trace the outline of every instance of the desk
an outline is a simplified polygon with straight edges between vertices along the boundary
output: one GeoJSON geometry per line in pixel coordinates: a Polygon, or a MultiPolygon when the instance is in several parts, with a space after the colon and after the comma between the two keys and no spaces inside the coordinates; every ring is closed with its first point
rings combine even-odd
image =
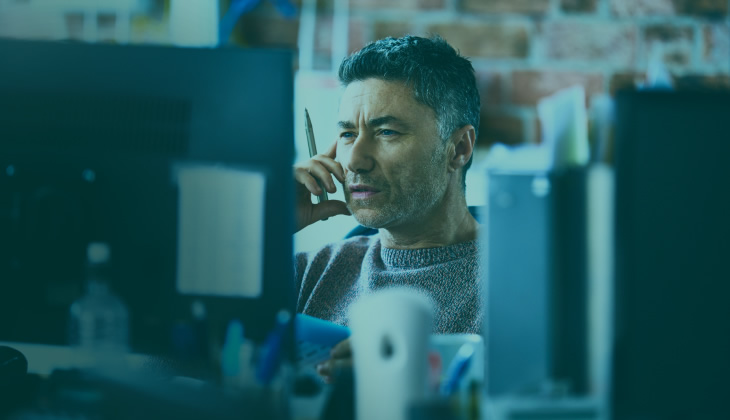
{"type": "MultiPolygon", "coordinates": [[[[161,377],[156,374],[161,359],[147,355],[127,354],[120,370],[97,372],[94,377],[82,378],[68,386],[73,393],[83,389],[107,393],[103,408],[95,406],[91,410],[117,410],[120,405],[136,405],[136,408],[125,407],[123,418],[199,418],[241,418],[240,413],[265,412],[265,418],[286,419],[287,406],[296,420],[308,420],[318,418],[327,394],[326,390],[315,397],[295,397],[287,394],[284,401],[278,391],[271,392],[261,389],[243,390],[225,389],[196,379],[183,377],[161,377]]],[[[54,379],[54,371],[75,369],[88,370],[94,367],[91,359],[84,353],[70,347],[0,341],[0,345],[12,347],[23,353],[28,361],[28,373],[39,376],[42,381],[52,382],[56,381],[56,385],[43,388],[45,392],[57,385],[58,378],[54,379]]],[[[63,407],[74,406],[76,402],[69,404],[61,403],[63,407]]]]}
{"type": "MultiPolygon", "coordinates": [[[[56,369],[84,369],[92,367],[92,360],[84,353],[70,347],[64,346],[27,343],[7,342],[0,341],[0,345],[14,348],[24,354],[28,362],[28,372],[34,374],[44,376],[48,376],[56,369]]],[[[127,365],[133,368],[143,368],[145,364],[150,362],[152,358],[148,356],[137,354],[129,354],[125,356],[127,365]]]]}
{"type": "MultiPolygon", "coordinates": [[[[178,419],[203,417],[216,418],[214,413],[223,413],[217,418],[242,418],[238,413],[250,412],[251,408],[246,406],[251,402],[251,398],[235,399],[228,398],[235,391],[212,388],[204,382],[192,378],[174,377],[163,381],[151,378],[143,383],[133,375],[121,375],[112,382],[100,380],[100,387],[118,390],[121,400],[128,398],[143,407],[152,406],[157,408],[146,413],[148,418],[168,418],[173,411],[178,419]],[[227,407],[231,412],[226,412],[219,407],[227,407]],[[180,393],[166,392],[173,388],[180,393]]],[[[537,398],[520,397],[495,399],[488,406],[482,398],[482,417],[496,420],[525,419],[537,420],[544,419],[569,418],[577,420],[596,420],[605,418],[606,414],[598,402],[588,399],[562,398],[537,398]]],[[[12,347],[23,353],[28,360],[29,372],[48,380],[55,369],[87,369],[92,367],[91,360],[71,347],[9,342],[0,342],[0,345],[12,347]]],[[[289,407],[292,420],[314,420],[319,418],[330,389],[327,385],[318,395],[307,397],[288,395],[282,404],[289,407]]],[[[158,365],[158,358],[137,354],[128,354],[125,358],[126,372],[143,372],[158,365]]],[[[262,393],[258,393],[255,398],[272,398],[262,393]]],[[[134,418],[145,418],[137,411],[134,418]]],[[[282,419],[288,418],[283,414],[282,419]]]]}

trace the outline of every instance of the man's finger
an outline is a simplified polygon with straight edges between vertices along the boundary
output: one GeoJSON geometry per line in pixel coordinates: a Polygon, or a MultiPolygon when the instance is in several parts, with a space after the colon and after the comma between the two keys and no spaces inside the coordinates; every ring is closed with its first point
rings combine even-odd
{"type": "Polygon", "coordinates": [[[338,142],[336,141],[334,141],[327,150],[327,151],[324,155],[333,159],[337,158],[336,157],[337,146],[338,142]]]}
{"type": "Polygon", "coordinates": [[[324,155],[318,155],[312,158],[328,169],[341,183],[345,183],[345,176],[343,167],[340,163],[324,155]]]}
{"type": "Polygon", "coordinates": [[[319,364],[316,369],[318,374],[323,378],[326,383],[331,383],[335,376],[341,371],[345,369],[353,369],[353,364],[352,359],[337,360],[331,359],[326,361],[319,364]]]}
{"type": "Polygon", "coordinates": [[[349,338],[340,342],[333,347],[330,353],[332,358],[335,359],[352,358],[352,352],[349,338]]]}
{"type": "Polygon", "coordinates": [[[337,188],[332,176],[332,174],[329,169],[324,166],[320,161],[314,160],[308,169],[310,174],[317,179],[326,190],[330,193],[336,192],[337,188]]]}
{"type": "Polygon", "coordinates": [[[322,220],[332,216],[341,215],[349,215],[351,214],[348,209],[346,203],[338,200],[327,200],[313,206],[313,219],[318,220],[322,220]]]}
{"type": "Polygon", "coordinates": [[[317,182],[315,178],[308,172],[304,169],[299,168],[295,172],[295,180],[306,187],[309,192],[315,195],[319,195],[323,193],[317,182]]]}

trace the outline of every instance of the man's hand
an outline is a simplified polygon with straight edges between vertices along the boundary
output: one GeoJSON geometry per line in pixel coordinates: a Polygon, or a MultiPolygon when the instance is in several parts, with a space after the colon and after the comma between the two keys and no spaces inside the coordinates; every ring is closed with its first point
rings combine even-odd
{"type": "Polygon", "coordinates": [[[331,359],[321,363],[317,367],[317,373],[323,378],[326,383],[332,383],[333,379],[340,370],[345,369],[352,369],[353,364],[351,347],[349,338],[337,344],[331,351],[331,359]]]}
{"type": "Polygon", "coordinates": [[[328,200],[318,204],[311,203],[311,194],[319,195],[323,192],[318,184],[318,180],[328,193],[333,193],[337,190],[332,174],[341,184],[345,182],[345,174],[341,165],[335,160],[336,156],[337,142],[334,142],[325,154],[319,154],[306,161],[294,166],[294,173],[296,193],[297,217],[297,231],[317,221],[339,214],[349,215],[350,213],[344,202],[336,200],[328,200]]]}

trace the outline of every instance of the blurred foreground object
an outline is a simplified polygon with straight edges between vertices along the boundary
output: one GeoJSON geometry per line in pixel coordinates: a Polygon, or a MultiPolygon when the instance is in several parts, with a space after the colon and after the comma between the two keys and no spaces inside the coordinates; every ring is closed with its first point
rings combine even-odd
{"type": "Polygon", "coordinates": [[[379,419],[406,420],[409,406],[427,397],[428,385],[428,344],[433,322],[433,303],[423,294],[413,289],[405,288],[389,288],[363,297],[352,306],[350,314],[351,339],[356,373],[356,416],[357,420],[379,419]]]}
{"type": "Polygon", "coordinates": [[[730,93],[703,91],[688,92],[642,91],[618,94],[616,111],[616,273],[615,332],[612,393],[613,417],[620,419],[645,418],[730,418],[730,409],[726,402],[730,364],[730,305],[730,265],[727,260],[730,231],[730,201],[726,185],[730,175],[730,144],[729,139],[730,93]]]}

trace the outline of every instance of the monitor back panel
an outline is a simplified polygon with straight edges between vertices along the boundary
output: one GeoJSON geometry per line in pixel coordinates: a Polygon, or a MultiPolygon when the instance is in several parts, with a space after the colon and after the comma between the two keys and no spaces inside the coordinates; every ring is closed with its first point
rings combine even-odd
{"type": "Polygon", "coordinates": [[[85,245],[92,240],[110,241],[114,270],[113,288],[131,308],[133,349],[141,351],[165,351],[170,342],[170,323],[191,316],[189,306],[194,298],[175,293],[179,191],[174,174],[175,165],[200,163],[258,171],[266,176],[263,258],[263,293],[259,298],[241,299],[213,298],[209,307],[243,320],[249,333],[261,339],[272,325],[277,309],[293,308],[292,265],[280,263],[292,254],[291,233],[293,229],[291,165],[293,158],[293,84],[291,52],[280,50],[194,49],[0,41],[0,277],[5,290],[0,295],[0,339],[64,344],[68,305],[83,292],[85,245]]]}
{"type": "Polygon", "coordinates": [[[619,95],[617,103],[616,152],[616,286],[613,409],[614,417],[624,419],[727,418],[730,414],[726,401],[730,371],[730,268],[727,258],[730,247],[730,196],[727,184],[730,179],[730,94],[713,92],[634,92],[619,95]]]}

